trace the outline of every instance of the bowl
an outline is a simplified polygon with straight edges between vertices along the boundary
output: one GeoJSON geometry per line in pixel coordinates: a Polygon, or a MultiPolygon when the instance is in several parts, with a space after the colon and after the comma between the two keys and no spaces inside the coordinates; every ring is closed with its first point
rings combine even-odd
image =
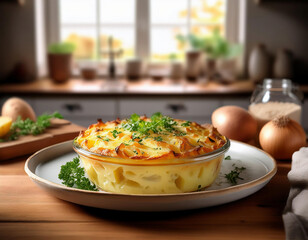
{"type": "Polygon", "coordinates": [[[192,158],[183,159],[159,160],[146,160],[124,159],[106,156],[94,153],[84,149],[75,141],[73,143],[73,148],[79,156],[84,166],[86,172],[90,180],[98,186],[103,191],[126,194],[165,194],[191,192],[200,190],[211,185],[215,180],[218,175],[223,160],[226,152],[230,146],[230,141],[226,138],[226,143],[220,148],[208,153],[192,158]]]}

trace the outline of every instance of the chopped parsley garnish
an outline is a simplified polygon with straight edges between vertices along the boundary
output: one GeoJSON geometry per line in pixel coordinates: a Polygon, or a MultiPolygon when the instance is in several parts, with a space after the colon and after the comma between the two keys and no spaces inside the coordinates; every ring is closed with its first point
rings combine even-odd
{"type": "Polygon", "coordinates": [[[229,155],[225,157],[225,160],[231,160],[231,156],[229,155]]]}
{"type": "Polygon", "coordinates": [[[190,126],[191,122],[190,121],[186,121],[186,122],[181,124],[181,126],[188,127],[186,126],[190,126]]]}
{"type": "Polygon", "coordinates": [[[170,132],[174,132],[176,129],[173,127],[177,125],[177,122],[172,118],[167,116],[163,116],[160,112],[153,114],[151,117],[151,121],[146,121],[140,118],[140,116],[136,114],[132,114],[130,118],[126,120],[128,121],[121,126],[126,130],[133,132],[138,132],[139,134],[148,136],[151,132],[155,133],[159,133],[165,131],[170,132]]]}
{"type": "Polygon", "coordinates": [[[154,140],[159,141],[163,141],[163,138],[160,136],[156,136],[158,137],[154,137],[154,140]]]}
{"type": "Polygon", "coordinates": [[[174,136],[184,136],[188,134],[184,132],[176,132],[175,134],[174,132],[174,136]]]}
{"type": "Polygon", "coordinates": [[[132,151],[137,155],[138,155],[138,152],[135,150],[132,151]]]}
{"type": "Polygon", "coordinates": [[[59,174],[58,177],[60,180],[64,180],[61,183],[69,187],[72,187],[85,190],[98,191],[97,187],[93,184],[90,181],[85,175],[85,171],[83,167],[80,167],[80,162],[79,157],[75,157],[72,161],[68,162],[64,165],[61,166],[61,169],[59,174]]]}
{"type": "Polygon", "coordinates": [[[123,132],[119,132],[115,129],[110,133],[112,133],[114,138],[116,138],[118,135],[119,134],[123,132]]]}
{"type": "Polygon", "coordinates": [[[141,136],[137,135],[138,134],[134,132],[132,135],[132,139],[134,140],[135,139],[140,139],[140,137],[141,136]]]}
{"type": "Polygon", "coordinates": [[[240,167],[240,168],[236,166],[235,166],[233,170],[231,170],[231,172],[227,174],[225,174],[225,178],[233,185],[236,185],[238,179],[243,180],[243,178],[239,176],[242,171],[246,169],[245,167],[240,167]]]}
{"type": "Polygon", "coordinates": [[[110,139],[106,137],[103,139],[102,136],[98,135],[97,134],[97,138],[102,139],[104,141],[105,141],[109,142],[110,140],[110,139]]]}

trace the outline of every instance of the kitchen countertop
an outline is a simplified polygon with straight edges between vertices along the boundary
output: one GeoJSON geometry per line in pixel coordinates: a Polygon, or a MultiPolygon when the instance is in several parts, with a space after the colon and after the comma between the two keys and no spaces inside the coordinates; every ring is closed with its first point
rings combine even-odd
{"type": "Polygon", "coordinates": [[[6,84],[0,86],[0,93],[5,94],[52,94],[56,95],[60,94],[83,95],[132,95],[211,95],[231,94],[235,95],[238,94],[251,95],[252,92],[255,86],[251,81],[238,81],[228,84],[224,84],[213,82],[207,82],[200,80],[197,82],[190,82],[183,80],[181,80],[176,83],[167,78],[161,80],[145,79],[133,82],[122,79],[115,83],[111,81],[109,82],[105,80],[97,79],[93,80],[71,79],[63,84],[57,84],[49,79],[41,79],[30,83],[18,84],[6,84]]]}
{"type": "Polygon", "coordinates": [[[93,238],[114,239],[245,239],[285,239],[285,234],[282,219],[282,212],[285,205],[289,190],[289,184],[287,176],[291,166],[290,161],[278,161],[278,171],[271,181],[262,189],[249,197],[230,203],[219,206],[201,209],[186,211],[159,213],[143,213],[112,211],[81,206],[60,200],[49,195],[33,183],[24,171],[24,165],[27,157],[21,157],[0,162],[0,239],[89,239],[93,238]]]}
{"type": "MultiPolygon", "coordinates": [[[[167,78],[160,80],[155,80],[148,78],[135,81],[129,81],[125,79],[121,79],[116,82],[109,81],[101,79],[86,80],[75,78],[63,83],[54,83],[51,79],[43,78],[30,83],[10,84],[4,84],[0,85],[0,94],[5,95],[42,95],[75,95],[108,96],[115,96],[119,95],[136,96],[190,96],[250,96],[255,88],[256,84],[248,80],[241,80],[226,84],[200,79],[195,82],[190,82],[184,79],[175,82],[167,78]]],[[[304,95],[308,95],[308,85],[300,85],[300,89],[304,95]]]]}

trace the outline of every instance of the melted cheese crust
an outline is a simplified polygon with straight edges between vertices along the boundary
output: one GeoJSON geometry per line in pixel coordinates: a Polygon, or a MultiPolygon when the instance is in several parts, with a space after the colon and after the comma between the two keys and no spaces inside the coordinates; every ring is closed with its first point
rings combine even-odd
{"type": "MultiPolygon", "coordinates": [[[[90,125],[88,129],[81,132],[75,140],[80,147],[91,152],[104,156],[135,160],[141,160],[145,161],[152,160],[160,160],[162,161],[176,159],[183,159],[198,156],[215,150],[223,146],[226,142],[226,138],[220,134],[212,125],[200,125],[194,122],[188,124],[185,120],[173,119],[176,123],[174,130],[170,132],[165,130],[157,133],[150,131],[147,135],[143,135],[137,132],[127,130],[124,127],[128,120],[118,120],[104,123],[100,120],[95,124],[90,125]]],[[[140,118],[145,121],[151,121],[151,119],[144,116],[140,118]]]]}

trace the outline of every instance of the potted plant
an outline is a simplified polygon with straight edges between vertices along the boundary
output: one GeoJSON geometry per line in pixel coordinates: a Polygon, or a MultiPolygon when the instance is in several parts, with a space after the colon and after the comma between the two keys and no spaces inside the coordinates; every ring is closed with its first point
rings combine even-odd
{"type": "Polygon", "coordinates": [[[175,36],[179,42],[183,45],[187,44],[188,43],[190,49],[186,52],[185,61],[185,70],[186,78],[191,81],[192,81],[196,80],[199,76],[201,72],[201,65],[202,49],[203,43],[201,39],[195,35],[191,34],[187,35],[189,36],[179,35],[175,36]]]}
{"type": "Polygon", "coordinates": [[[228,42],[225,38],[221,36],[219,30],[215,29],[212,35],[204,38],[203,42],[204,42],[202,49],[205,54],[205,72],[208,79],[213,79],[216,75],[220,80],[224,80],[229,81],[234,80],[236,75],[236,58],[241,52],[241,46],[237,44],[232,44],[228,42]]]}
{"type": "Polygon", "coordinates": [[[61,83],[66,81],[70,78],[71,74],[71,66],[72,54],[75,48],[76,47],[72,44],[67,42],[62,42],[64,43],[59,43],[51,44],[48,49],[48,63],[49,75],[52,80],[57,83],[61,83]]]}
{"type": "MultiPolygon", "coordinates": [[[[188,72],[196,71],[197,66],[196,61],[191,60],[198,58],[198,61],[201,61],[201,53],[204,53],[205,60],[204,69],[206,75],[208,79],[213,79],[216,74],[220,78],[230,81],[231,79],[234,80],[236,72],[236,61],[235,57],[239,55],[241,51],[241,46],[237,44],[232,44],[228,42],[225,38],[221,36],[219,30],[215,29],[212,35],[207,37],[202,36],[198,36],[191,34],[186,37],[181,35],[176,38],[180,41],[187,42],[193,47],[194,51],[187,52],[187,62],[190,62],[190,69],[187,68],[188,72]]],[[[199,73],[200,73],[201,66],[198,66],[199,73]]]]}

